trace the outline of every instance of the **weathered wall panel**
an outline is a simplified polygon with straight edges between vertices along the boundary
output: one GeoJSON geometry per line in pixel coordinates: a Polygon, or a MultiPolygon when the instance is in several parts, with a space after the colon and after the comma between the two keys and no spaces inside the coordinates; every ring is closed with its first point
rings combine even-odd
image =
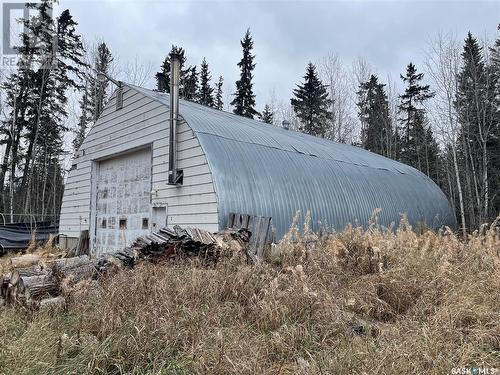
{"type": "Polygon", "coordinates": [[[96,250],[98,254],[117,251],[123,248],[136,238],[149,232],[150,218],[151,162],[151,149],[147,148],[110,159],[106,159],[98,163],[96,187],[96,219],[95,242],[96,250]]]}

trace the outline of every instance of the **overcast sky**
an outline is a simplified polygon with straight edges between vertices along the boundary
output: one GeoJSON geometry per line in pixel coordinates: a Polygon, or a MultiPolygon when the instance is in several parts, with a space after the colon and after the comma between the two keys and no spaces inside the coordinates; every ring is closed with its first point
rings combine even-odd
{"type": "MultiPolygon", "coordinates": [[[[78,29],[87,41],[104,40],[122,63],[136,59],[146,65],[151,64],[155,73],[173,43],[185,48],[189,64],[199,64],[205,56],[214,79],[222,74],[232,91],[239,72],[236,65],[241,57],[240,39],[249,27],[254,39],[254,52],[256,56],[255,89],[259,111],[268,99],[272,89],[280,100],[288,100],[294,87],[304,74],[306,64],[310,61],[314,62],[330,52],[337,53],[347,65],[359,57],[366,59],[384,79],[389,74],[396,80],[409,61],[415,62],[420,69],[427,41],[439,32],[453,32],[462,40],[469,30],[480,38],[496,38],[496,25],[500,22],[500,1],[271,1],[117,1],[61,0],[60,8],[69,8],[79,24],[78,29]]],[[[154,81],[152,76],[146,86],[153,87],[154,81]]]]}

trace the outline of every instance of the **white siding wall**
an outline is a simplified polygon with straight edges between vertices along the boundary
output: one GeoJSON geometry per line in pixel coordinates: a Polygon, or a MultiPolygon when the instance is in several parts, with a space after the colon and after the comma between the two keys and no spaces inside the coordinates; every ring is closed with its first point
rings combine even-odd
{"type": "Polygon", "coordinates": [[[171,227],[176,224],[183,226],[196,226],[212,231],[218,230],[217,202],[211,175],[206,158],[197,139],[186,123],[182,122],[179,127],[179,143],[178,150],[179,168],[184,170],[184,184],[179,187],[167,185],[169,131],[168,130],[168,108],[136,91],[125,86],[123,97],[123,109],[116,110],[115,95],[111,97],[101,116],[89,133],[78,152],[79,156],[73,162],[78,167],[70,171],[65,186],[65,191],[62,204],[60,224],[60,233],[69,237],[78,237],[81,230],[90,229],[90,217],[93,161],[109,157],[146,145],[152,145],[152,204],[160,206],[166,204],[168,208],[168,223],[171,227]]]}

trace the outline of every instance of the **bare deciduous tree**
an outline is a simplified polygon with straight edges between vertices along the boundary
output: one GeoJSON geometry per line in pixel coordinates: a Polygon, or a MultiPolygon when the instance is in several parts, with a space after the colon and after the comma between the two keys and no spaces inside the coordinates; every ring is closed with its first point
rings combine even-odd
{"type": "MultiPolygon", "coordinates": [[[[374,73],[374,69],[364,58],[360,57],[352,63],[350,72],[351,98],[351,104],[352,108],[356,108],[356,106],[359,100],[357,93],[360,88],[361,84],[368,81],[370,77],[374,73]]],[[[365,129],[366,125],[355,115],[356,122],[357,126],[354,126],[352,143],[361,143],[361,135],[365,129]]]]}
{"type": "Polygon", "coordinates": [[[349,75],[338,55],[331,53],[322,58],[318,65],[321,78],[324,84],[327,85],[327,90],[331,99],[330,112],[330,128],[327,137],[333,140],[344,143],[351,143],[354,137],[354,130],[355,116],[353,116],[354,109],[353,108],[352,91],[350,88],[349,75]]]}
{"type": "Polygon", "coordinates": [[[459,126],[458,117],[454,103],[457,92],[457,77],[460,66],[460,46],[456,38],[450,34],[438,34],[436,38],[432,40],[428,43],[428,49],[425,64],[428,76],[432,81],[433,90],[437,93],[431,102],[430,115],[435,127],[442,139],[445,145],[450,147],[452,156],[456,187],[458,196],[461,221],[461,225],[464,235],[466,234],[466,224],[464,198],[463,189],[458,162],[457,150],[457,146],[459,134],[459,126]]]}
{"type": "Polygon", "coordinates": [[[134,60],[128,62],[124,65],[120,75],[124,81],[133,85],[141,86],[145,86],[147,82],[151,79],[153,70],[153,64],[150,62],[145,64],[140,62],[139,57],[135,56],[134,60]]]}

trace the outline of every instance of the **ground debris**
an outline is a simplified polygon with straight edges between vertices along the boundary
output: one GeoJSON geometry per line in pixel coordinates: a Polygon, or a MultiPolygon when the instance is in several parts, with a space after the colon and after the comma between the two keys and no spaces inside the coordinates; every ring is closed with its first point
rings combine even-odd
{"type": "Polygon", "coordinates": [[[250,252],[248,246],[251,235],[250,231],[244,228],[236,229],[227,229],[214,233],[194,227],[181,228],[177,225],[172,228],[163,228],[157,232],[149,233],[134,240],[131,245],[117,252],[94,259],[86,255],[64,258],[49,258],[33,254],[26,254],[18,257],[12,258],[9,272],[1,276],[0,289],[0,302],[15,305],[38,309],[42,306],[65,306],[60,300],[73,296],[82,282],[95,282],[88,284],[92,287],[102,275],[111,275],[117,270],[124,267],[130,268],[140,262],[155,262],[171,260],[195,259],[208,266],[215,264],[224,257],[231,257],[235,255],[245,257],[248,263],[256,260],[255,255],[250,252]]]}

